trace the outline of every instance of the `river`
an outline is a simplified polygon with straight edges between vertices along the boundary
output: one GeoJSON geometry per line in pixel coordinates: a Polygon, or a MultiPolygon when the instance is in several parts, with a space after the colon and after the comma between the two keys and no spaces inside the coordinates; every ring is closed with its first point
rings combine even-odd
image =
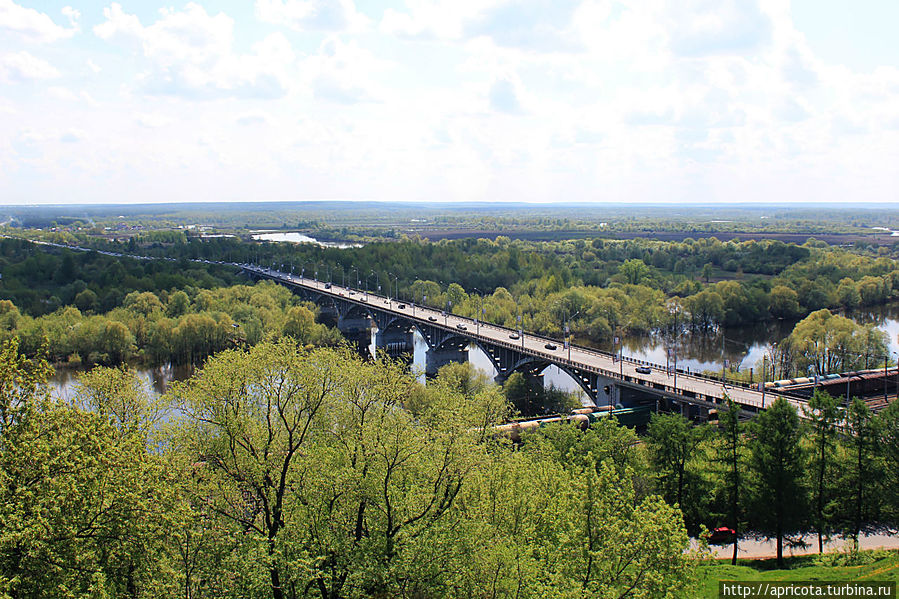
{"type": "Polygon", "coordinates": [[[343,249],[358,247],[362,247],[362,244],[358,244],[342,242],[331,242],[321,241],[314,238],[298,232],[286,232],[256,231],[252,236],[253,239],[263,241],[298,243],[310,243],[324,247],[343,249]]]}
{"type": "MultiPolygon", "coordinates": [[[[190,365],[176,365],[168,364],[163,366],[153,367],[137,367],[136,371],[146,390],[153,395],[161,395],[168,391],[173,381],[185,380],[193,374],[194,368],[190,365]]],[[[50,385],[54,395],[66,400],[74,399],[77,392],[78,376],[82,370],[64,367],[58,367],[50,380],[50,385]]]]}

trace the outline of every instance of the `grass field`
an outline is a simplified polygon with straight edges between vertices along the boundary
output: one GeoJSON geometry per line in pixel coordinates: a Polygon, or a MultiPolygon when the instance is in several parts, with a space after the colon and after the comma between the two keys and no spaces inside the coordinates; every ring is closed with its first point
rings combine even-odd
{"type": "Polygon", "coordinates": [[[786,559],[787,569],[776,569],[776,559],[758,560],[738,560],[738,566],[730,566],[730,560],[708,562],[700,566],[701,587],[701,598],[717,599],[719,581],[867,581],[899,581],[899,551],[864,551],[857,554],[828,554],[821,558],[815,555],[790,558],[786,559]]]}

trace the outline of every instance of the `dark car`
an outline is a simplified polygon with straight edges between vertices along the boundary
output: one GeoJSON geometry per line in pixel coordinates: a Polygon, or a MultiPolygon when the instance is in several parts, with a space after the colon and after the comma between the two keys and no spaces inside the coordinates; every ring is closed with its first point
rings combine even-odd
{"type": "Polygon", "coordinates": [[[467,330],[467,327],[463,324],[460,323],[456,325],[456,328],[462,330],[467,330]]]}
{"type": "Polygon", "coordinates": [[[428,320],[432,322],[436,322],[437,320],[438,319],[434,316],[430,316],[429,315],[428,320]]]}
{"type": "Polygon", "coordinates": [[[728,527],[718,527],[709,532],[708,537],[708,542],[715,544],[727,544],[733,541],[733,537],[735,534],[735,530],[728,527]]]}
{"type": "Polygon", "coordinates": [[[332,285],[331,283],[326,283],[324,287],[326,289],[331,289],[332,285]]]}
{"type": "Polygon", "coordinates": [[[648,367],[644,366],[638,366],[640,367],[636,367],[635,371],[638,373],[643,374],[650,374],[652,370],[648,367]]]}
{"type": "Polygon", "coordinates": [[[510,339],[516,340],[520,338],[519,334],[515,333],[511,333],[509,336],[510,339]]]}
{"type": "Polygon", "coordinates": [[[404,309],[406,308],[406,304],[399,304],[398,307],[398,309],[404,309]]]}
{"type": "Polygon", "coordinates": [[[558,346],[552,343],[546,343],[544,347],[548,350],[556,350],[558,346]]]}

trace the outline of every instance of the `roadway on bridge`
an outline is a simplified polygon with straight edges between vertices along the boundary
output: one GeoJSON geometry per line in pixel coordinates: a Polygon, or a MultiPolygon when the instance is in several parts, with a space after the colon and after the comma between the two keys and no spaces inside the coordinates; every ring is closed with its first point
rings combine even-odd
{"type": "MultiPolygon", "coordinates": [[[[566,350],[562,342],[525,332],[518,340],[510,337],[518,331],[491,324],[478,324],[472,319],[358,290],[259,267],[242,265],[245,270],[331,296],[392,313],[410,320],[446,328],[466,337],[483,340],[515,349],[545,359],[550,363],[593,371],[612,379],[625,379],[644,385],[650,390],[668,390],[680,395],[686,392],[701,400],[720,402],[725,393],[738,404],[757,409],[768,407],[779,395],[769,391],[765,393],[745,387],[725,385],[720,382],[680,372],[676,375],[676,391],[674,387],[674,375],[663,370],[654,369],[648,374],[635,372],[641,364],[627,360],[615,360],[612,355],[575,345],[566,350]],[[557,346],[552,351],[546,347],[547,342],[557,346]]],[[[784,398],[800,411],[805,402],[790,398],[784,398]]]]}

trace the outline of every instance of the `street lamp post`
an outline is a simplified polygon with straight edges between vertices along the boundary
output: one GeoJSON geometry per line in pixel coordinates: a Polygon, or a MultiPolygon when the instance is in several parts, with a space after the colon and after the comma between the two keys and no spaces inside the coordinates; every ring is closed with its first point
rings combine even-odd
{"type": "Polygon", "coordinates": [[[476,328],[476,334],[479,334],[480,320],[482,313],[483,308],[482,303],[483,305],[483,299],[480,292],[477,288],[473,288],[473,291],[477,292],[478,298],[478,311],[475,318],[476,328]]]}
{"type": "Polygon", "coordinates": [[[521,347],[524,351],[524,338],[522,324],[522,316],[520,312],[517,316],[518,330],[519,338],[521,342],[521,347]]]}
{"type": "Polygon", "coordinates": [[[566,317],[565,332],[565,344],[567,348],[568,352],[568,360],[571,361],[571,351],[570,328],[570,321],[579,315],[580,311],[577,311],[575,314],[567,318],[566,317]]]}
{"type": "Polygon", "coordinates": [[[360,277],[359,272],[357,267],[351,267],[351,270],[355,271],[356,277],[355,276],[356,284],[356,288],[358,289],[361,285],[360,277]]]}
{"type": "Polygon", "coordinates": [[[613,343],[616,347],[618,356],[619,368],[619,374],[620,378],[623,378],[623,353],[622,351],[620,335],[616,335],[613,339],[613,343]]]}
{"type": "Polygon", "coordinates": [[[678,316],[680,308],[678,303],[675,301],[669,302],[669,312],[674,316],[673,341],[672,345],[673,349],[673,364],[674,368],[673,377],[673,389],[676,394],[677,390],[677,344],[679,335],[678,320],[678,316]]]}
{"type": "Polygon", "coordinates": [[[772,374],[772,381],[776,379],[777,375],[776,370],[777,343],[773,342],[771,346],[772,374]]]}
{"type": "Polygon", "coordinates": [[[394,299],[399,302],[398,291],[398,276],[394,274],[388,272],[388,305],[390,305],[390,277],[393,277],[395,286],[395,290],[394,299]]]}
{"type": "MultiPolygon", "coordinates": [[[[896,386],[897,400],[899,400],[899,353],[895,352],[891,352],[892,354],[897,356],[896,382],[896,386]]],[[[886,382],[885,385],[886,387],[886,382]]]]}
{"type": "MultiPolygon", "coordinates": [[[[888,389],[887,391],[888,383],[888,356],[884,356],[884,398],[885,402],[888,402],[888,389]]],[[[899,367],[897,367],[897,397],[899,397],[899,367]]],[[[895,351],[890,354],[899,356],[895,351]]]]}
{"type": "Polygon", "coordinates": [[[365,286],[364,290],[365,294],[365,301],[368,301],[369,295],[369,282],[371,277],[375,273],[371,272],[370,273],[366,278],[365,281],[365,286]]]}

